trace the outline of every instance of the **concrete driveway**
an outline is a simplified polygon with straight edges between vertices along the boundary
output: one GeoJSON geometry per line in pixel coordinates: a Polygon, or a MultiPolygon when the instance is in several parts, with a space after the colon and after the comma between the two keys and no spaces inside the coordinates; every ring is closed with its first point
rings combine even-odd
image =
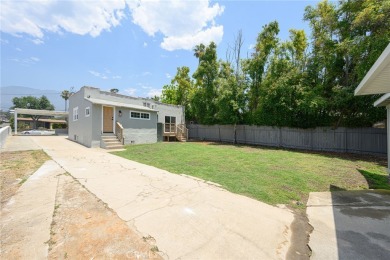
{"type": "Polygon", "coordinates": [[[124,159],[108,153],[104,150],[87,148],[61,137],[41,137],[29,137],[66,171],[76,178],[91,192],[104,202],[117,213],[119,217],[145,237],[150,235],[155,239],[159,250],[164,258],[179,259],[286,259],[288,250],[291,244],[291,227],[294,217],[290,211],[274,207],[249,198],[231,193],[225,190],[198,180],[170,173],[163,170],[124,159]]]}
{"type": "Polygon", "coordinates": [[[312,250],[312,255],[311,259],[390,259],[390,191],[382,190],[373,190],[369,191],[348,191],[326,192],[316,192],[310,193],[309,199],[307,205],[307,212],[310,224],[313,226],[313,231],[310,236],[310,241],[309,245],[312,250]]]}

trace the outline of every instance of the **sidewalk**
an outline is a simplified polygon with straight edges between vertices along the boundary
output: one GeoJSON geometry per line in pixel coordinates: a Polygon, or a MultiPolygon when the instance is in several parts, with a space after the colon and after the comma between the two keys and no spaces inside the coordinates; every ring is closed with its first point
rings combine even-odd
{"type": "Polygon", "coordinates": [[[51,160],[46,162],[32,175],[27,180],[1,211],[1,256],[5,259],[46,259],[48,252],[48,242],[50,238],[50,226],[55,205],[55,198],[57,187],[57,175],[65,172],[53,161],[51,160]]]}
{"type": "Polygon", "coordinates": [[[31,138],[31,136],[8,136],[6,140],[5,144],[3,148],[1,148],[1,152],[21,151],[32,150],[37,150],[41,149],[31,138]]]}
{"type": "Polygon", "coordinates": [[[290,226],[294,218],[292,213],[287,210],[274,207],[246,197],[234,194],[220,188],[186,177],[170,173],[156,168],[131,161],[108,153],[104,150],[87,148],[59,136],[41,137],[30,137],[37,144],[62,167],[111,208],[130,226],[136,229],[145,237],[150,236],[154,238],[162,257],[174,259],[285,259],[287,251],[290,245],[291,233],[290,226]]]}

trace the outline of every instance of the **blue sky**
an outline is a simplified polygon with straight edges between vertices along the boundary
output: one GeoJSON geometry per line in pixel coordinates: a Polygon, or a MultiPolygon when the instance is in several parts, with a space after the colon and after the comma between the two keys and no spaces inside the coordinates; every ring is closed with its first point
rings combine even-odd
{"type": "Polygon", "coordinates": [[[0,4],[1,20],[1,87],[12,86],[20,86],[61,91],[73,87],[76,91],[84,85],[98,87],[104,90],[115,88],[119,89],[120,93],[134,96],[149,97],[160,94],[163,85],[169,84],[178,66],[189,66],[192,74],[198,65],[192,50],[193,46],[202,42],[207,43],[212,40],[218,44],[218,57],[223,60],[229,44],[231,45],[238,30],[242,29],[244,41],[243,54],[250,55],[252,46],[263,25],[275,20],[279,22],[281,40],[287,40],[289,29],[303,29],[310,33],[308,23],[303,21],[304,8],[308,5],[314,5],[319,1],[255,1],[209,1],[205,0],[175,1],[171,0],[127,1],[121,0],[100,1],[96,0],[74,1],[17,1],[2,0],[0,4]]]}

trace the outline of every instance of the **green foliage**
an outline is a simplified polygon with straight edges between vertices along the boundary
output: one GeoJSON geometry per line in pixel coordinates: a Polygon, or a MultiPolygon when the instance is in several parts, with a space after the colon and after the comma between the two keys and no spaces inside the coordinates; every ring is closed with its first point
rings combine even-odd
{"type": "Polygon", "coordinates": [[[177,74],[172,80],[170,85],[165,85],[163,88],[161,98],[161,102],[169,104],[180,105],[185,106],[186,116],[188,118],[192,118],[191,100],[194,94],[194,85],[189,74],[190,70],[188,67],[185,66],[177,68],[177,74]]]}
{"type": "Polygon", "coordinates": [[[233,70],[228,62],[221,62],[220,65],[219,75],[219,79],[218,86],[219,84],[217,103],[218,110],[217,115],[217,121],[224,124],[237,124],[243,121],[243,116],[242,116],[245,106],[245,98],[243,88],[239,77],[238,80],[233,70]]]}
{"type": "Polygon", "coordinates": [[[193,99],[193,108],[194,116],[199,123],[206,124],[213,124],[217,122],[217,101],[218,76],[219,62],[217,61],[216,44],[212,41],[205,49],[204,53],[199,57],[199,65],[193,76],[195,80],[195,84],[196,88],[193,99]]]}
{"type": "MultiPolygon", "coordinates": [[[[37,109],[38,110],[54,110],[54,107],[47,98],[47,97],[43,95],[39,98],[31,96],[18,97],[14,97],[12,101],[14,105],[13,105],[12,109],[17,108],[37,109]]],[[[36,115],[32,115],[29,117],[31,117],[34,123],[34,128],[36,128],[36,124],[38,120],[41,116],[36,115]]]]}
{"type": "Polygon", "coordinates": [[[310,24],[311,32],[309,40],[303,30],[290,29],[290,38],[283,42],[278,38],[279,26],[277,20],[265,25],[258,35],[253,52],[248,59],[240,59],[241,35],[236,39],[232,54],[227,52],[227,61],[217,61],[216,46],[213,42],[208,46],[201,44],[194,47],[194,55],[199,61],[198,67],[193,76],[195,83],[190,79],[188,67],[178,68],[177,75],[170,85],[164,86],[163,95],[163,102],[186,106],[186,118],[204,124],[235,124],[240,123],[262,125],[299,127],[304,128],[320,126],[346,126],[355,127],[370,126],[386,117],[385,108],[377,108],[372,105],[379,95],[354,97],[354,91],[363,78],[390,41],[390,0],[341,0],[337,3],[324,0],[313,6],[305,7],[304,20],[310,24]],[[234,63],[228,58],[234,57],[234,63]]]}

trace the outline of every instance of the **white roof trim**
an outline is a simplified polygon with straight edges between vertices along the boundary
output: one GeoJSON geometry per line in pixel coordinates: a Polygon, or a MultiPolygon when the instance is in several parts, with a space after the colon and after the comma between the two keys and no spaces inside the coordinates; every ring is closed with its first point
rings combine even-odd
{"type": "Polygon", "coordinates": [[[103,99],[93,98],[84,98],[87,100],[93,103],[94,104],[98,104],[110,106],[121,107],[130,108],[138,110],[154,112],[157,112],[157,110],[142,106],[138,105],[134,105],[132,104],[114,101],[107,100],[103,99]]]}
{"type": "Polygon", "coordinates": [[[390,93],[390,81],[388,80],[390,77],[390,43],[388,45],[380,56],[374,64],[367,73],[361,82],[355,90],[355,95],[362,95],[375,94],[390,93]]]}
{"type": "Polygon", "coordinates": [[[390,93],[384,95],[383,96],[374,102],[374,106],[377,107],[385,106],[390,105],[390,93]]]}
{"type": "Polygon", "coordinates": [[[30,109],[18,108],[13,109],[19,114],[34,115],[54,116],[68,116],[68,112],[62,111],[44,110],[30,109]]]}

